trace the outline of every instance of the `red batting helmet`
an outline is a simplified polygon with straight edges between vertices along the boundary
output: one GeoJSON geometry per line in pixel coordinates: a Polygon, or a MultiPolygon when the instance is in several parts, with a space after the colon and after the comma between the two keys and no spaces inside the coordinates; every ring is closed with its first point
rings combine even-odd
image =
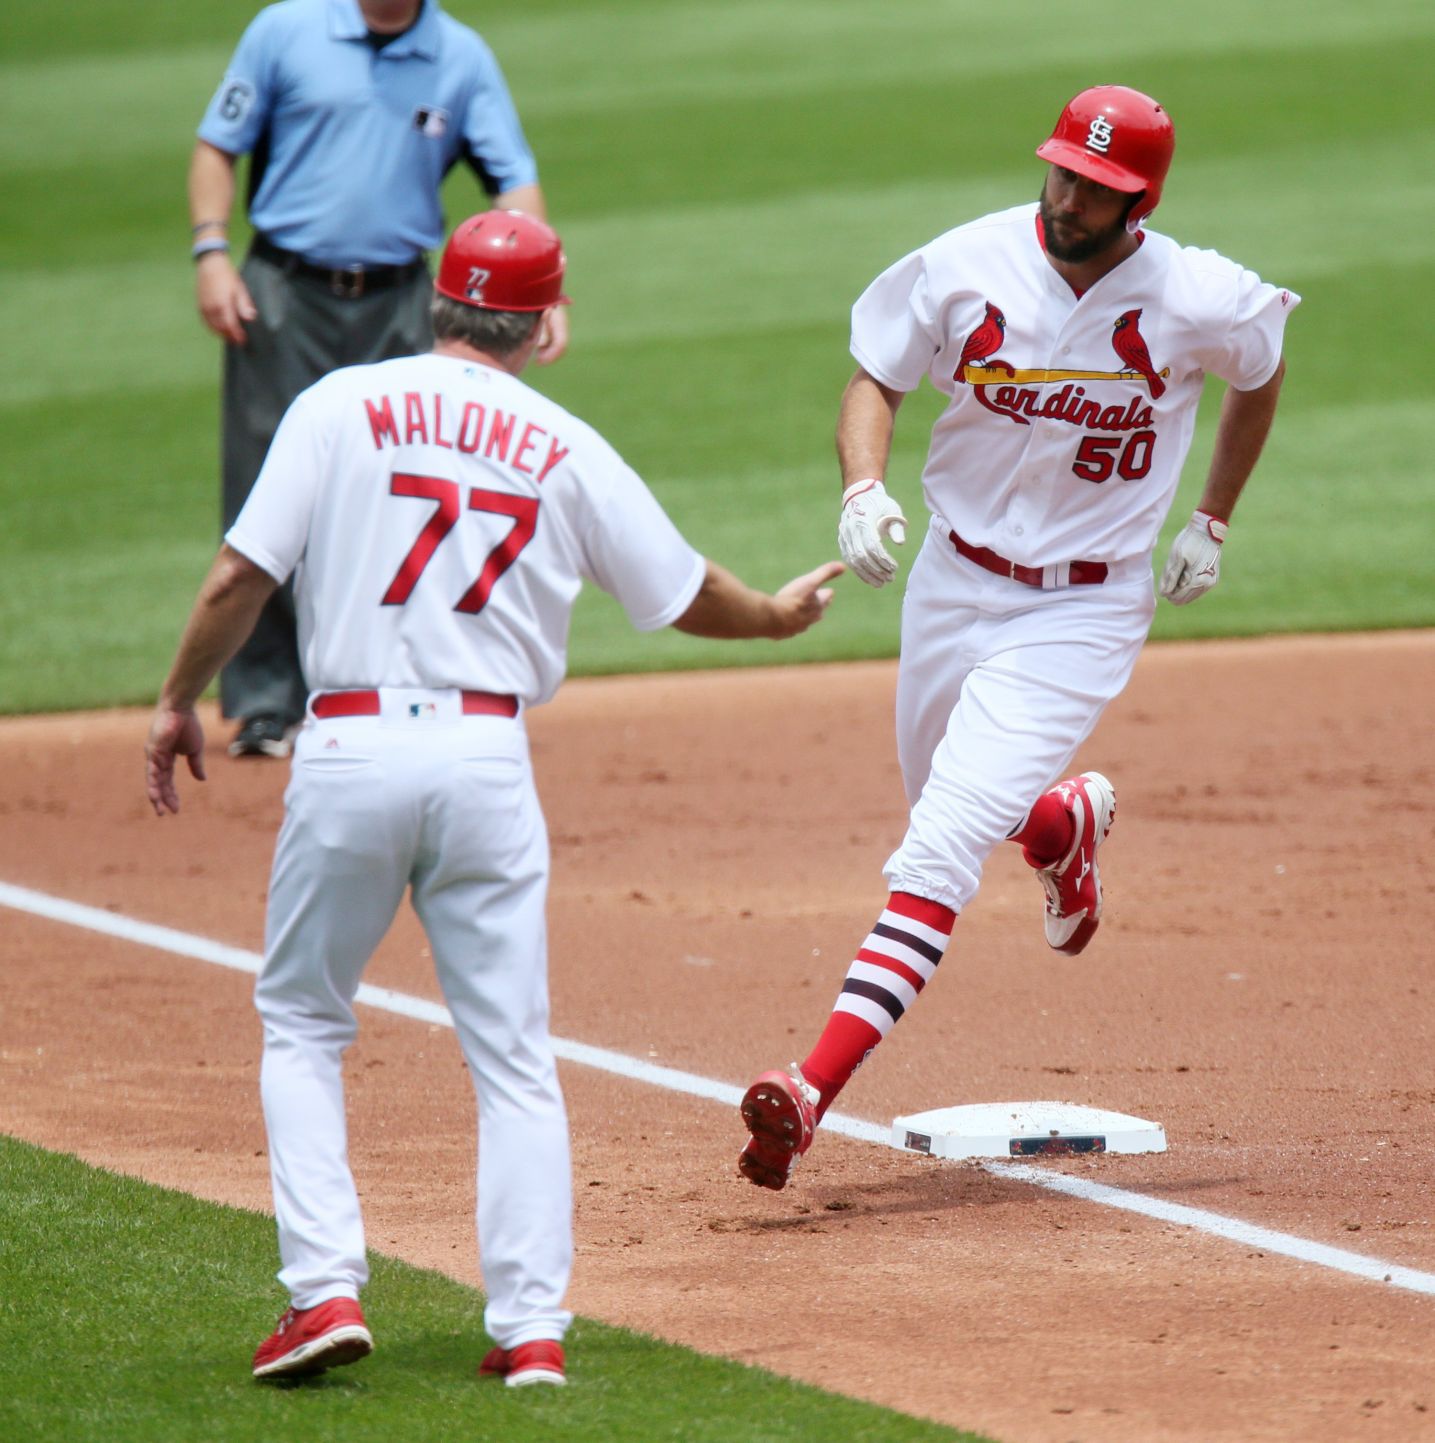
{"type": "Polygon", "coordinates": [[[442,255],[436,286],[437,293],[476,308],[521,312],[538,312],[552,305],[570,303],[561,292],[566,260],[557,234],[544,221],[515,210],[490,210],[464,220],[453,232],[442,255]]]}
{"type": "Polygon", "coordinates": [[[1158,204],[1174,150],[1174,126],[1164,108],[1149,96],[1124,86],[1096,86],[1083,91],[1066,104],[1049,139],[1036,149],[1038,157],[1123,193],[1140,193],[1127,218],[1128,230],[1136,231],[1158,204]]]}

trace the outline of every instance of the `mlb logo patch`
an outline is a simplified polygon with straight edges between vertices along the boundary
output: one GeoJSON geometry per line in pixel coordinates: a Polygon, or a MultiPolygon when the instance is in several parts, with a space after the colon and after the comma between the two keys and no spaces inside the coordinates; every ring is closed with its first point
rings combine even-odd
{"type": "Polygon", "coordinates": [[[422,134],[431,138],[440,138],[447,132],[449,116],[447,112],[441,108],[420,106],[416,110],[414,116],[414,126],[422,134]]]}
{"type": "Polygon", "coordinates": [[[426,720],[433,720],[437,714],[437,707],[433,702],[409,703],[408,714],[411,719],[426,720]]]}

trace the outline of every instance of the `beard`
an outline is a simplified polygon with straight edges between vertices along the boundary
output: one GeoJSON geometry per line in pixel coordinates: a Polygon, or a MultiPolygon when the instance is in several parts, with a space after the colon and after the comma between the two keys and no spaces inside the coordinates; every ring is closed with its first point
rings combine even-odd
{"type": "Polygon", "coordinates": [[[1104,230],[1092,231],[1059,217],[1049,205],[1044,188],[1038,200],[1046,252],[1055,259],[1066,262],[1079,263],[1097,256],[1112,246],[1124,235],[1126,230],[1124,218],[1104,230]],[[1065,240],[1059,236],[1058,227],[1065,235],[1065,240]]]}

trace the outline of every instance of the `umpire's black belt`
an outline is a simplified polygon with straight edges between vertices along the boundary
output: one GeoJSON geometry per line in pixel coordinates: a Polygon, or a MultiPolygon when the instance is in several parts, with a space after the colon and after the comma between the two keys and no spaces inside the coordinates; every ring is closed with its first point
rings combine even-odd
{"type": "Polygon", "coordinates": [[[346,268],[335,268],[314,264],[296,253],[280,248],[263,235],[257,234],[252,239],[252,253],[281,269],[284,273],[322,284],[334,295],[346,299],[356,299],[369,292],[393,287],[408,281],[421,274],[428,275],[426,260],[422,255],[403,265],[358,266],[346,268]]]}

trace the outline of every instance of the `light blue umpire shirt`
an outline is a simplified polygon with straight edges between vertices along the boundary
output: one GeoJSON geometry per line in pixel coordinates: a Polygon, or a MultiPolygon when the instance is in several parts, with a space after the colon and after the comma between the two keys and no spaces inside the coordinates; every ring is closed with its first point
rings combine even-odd
{"type": "Polygon", "coordinates": [[[484,40],[427,0],[413,28],[378,50],[371,43],[357,0],[282,0],[259,13],[246,30],[197,132],[202,141],[233,155],[253,152],[249,221],[275,244],[318,264],[339,268],[406,264],[421,252],[436,250],[445,238],[439,184],[459,158],[471,161],[490,196],[538,182],[536,166],[498,64],[484,40]]]}

